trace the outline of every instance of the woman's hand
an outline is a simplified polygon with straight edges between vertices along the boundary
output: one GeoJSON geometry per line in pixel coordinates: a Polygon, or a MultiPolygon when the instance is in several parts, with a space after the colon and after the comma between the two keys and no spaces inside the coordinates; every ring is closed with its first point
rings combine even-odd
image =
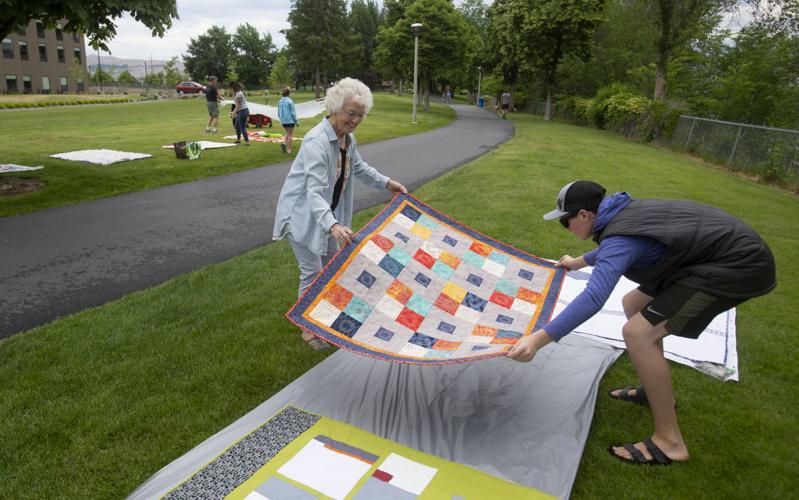
{"type": "Polygon", "coordinates": [[[525,362],[531,361],[540,349],[552,341],[551,337],[543,329],[539,329],[532,334],[519,340],[505,356],[516,361],[525,362]]]}
{"type": "Polygon", "coordinates": [[[342,225],[336,222],[330,229],[330,235],[334,237],[338,243],[341,248],[347,244],[352,243],[352,239],[353,233],[351,229],[342,225]]]}
{"type": "Polygon", "coordinates": [[[405,186],[398,182],[390,179],[386,185],[386,188],[390,191],[394,193],[402,193],[407,194],[407,190],[405,186]]]}

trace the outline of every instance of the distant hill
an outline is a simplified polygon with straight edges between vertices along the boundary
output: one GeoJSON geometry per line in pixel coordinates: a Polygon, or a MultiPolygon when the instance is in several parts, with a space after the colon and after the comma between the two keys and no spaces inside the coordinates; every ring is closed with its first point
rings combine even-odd
{"type": "MultiPolygon", "coordinates": [[[[128,59],[105,55],[100,55],[100,64],[105,72],[110,73],[115,79],[121,73],[126,70],[130,72],[135,78],[144,78],[147,73],[158,73],[163,71],[164,65],[169,61],[160,60],[128,59]]],[[[96,53],[94,54],[89,54],[87,58],[87,68],[90,73],[94,73],[98,66],[98,62],[96,53]]],[[[182,61],[178,60],[177,69],[182,73],[186,72],[182,61]]]]}

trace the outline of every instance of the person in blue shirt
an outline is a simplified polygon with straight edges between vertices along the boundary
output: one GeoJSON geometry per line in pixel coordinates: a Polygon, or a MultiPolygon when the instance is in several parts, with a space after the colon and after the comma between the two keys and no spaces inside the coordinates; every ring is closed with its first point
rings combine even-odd
{"type": "MultiPolygon", "coordinates": [[[[407,189],[400,183],[385,176],[361,159],[353,132],[365,118],[373,104],[373,97],[368,87],[359,80],[345,77],[327,90],[325,100],[327,115],[305,135],[301,148],[290,169],[280,193],[277,205],[273,235],[273,240],[288,239],[300,268],[299,297],[309,287],[340,247],[352,243],[353,232],[350,227],[352,222],[354,193],[353,176],[376,189],[386,189],[394,193],[407,193],[407,189]]],[[[325,342],[305,331],[302,338],[313,348],[317,350],[329,347],[325,342]]]]}
{"type": "Polygon", "coordinates": [[[625,296],[622,302],[627,321],[622,330],[623,338],[641,384],[609,391],[612,398],[651,406],[655,429],[652,436],[642,441],[608,447],[612,455],[626,462],[665,465],[689,460],[689,453],[678,425],[669,368],[663,353],[662,339],[668,334],[696,339],[715,316],[749,299],[770,292],[776,285],[775,263],[770,249],[755,231],[738,219],[716,208],[685,201],[633,198],[623,192],[605,197],[605,188],[593,181],[577,180],[563,187],[558,196],[556,209],[543,216],[545,220],[558,219],[565,228],[584,241],[591,238],[598,244],[597,248],[579,257],[564,255],[556,265],[573,271],[589,265],[594,268],[585,290],[550,323],[519,341],[507,355],[517,361],[531,361],[539,349],[553,341],[557,341],[599,311],[622,275],[640,285],[625,296]]]}
{"type": "Polygon", "coordinates": [[[292,154],[292,149],[293,133],[295,126],[299,127],[299,121],[296,116],[295,105],[293,101],[290,97],[290,87],[284,86],[282,90],[282,96],[278,103],[278,117],[286,132],[285,140],[281,147],[282,152],[286,154],[292,154]]]}

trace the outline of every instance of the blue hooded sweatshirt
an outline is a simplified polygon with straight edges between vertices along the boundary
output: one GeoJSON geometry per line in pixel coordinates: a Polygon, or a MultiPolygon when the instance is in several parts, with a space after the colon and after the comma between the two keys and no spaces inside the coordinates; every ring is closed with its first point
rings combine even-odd
{"type": "MultiPolygon", "coordinates": [[[[621,277],[628,269],[652,266],[662,259],[668,249],[662,243],[652,238],[632,236],[611,236],[603,239],[597,248],[583,255],[587,264],[594,267],[593,271],[586,287],[570,305],[565,309],[551,322],[543,328],[553,340],[557,341],[572,331],[599,311],[607,300],[621,277]]],[[[627,193],[621,192],[605,198],[599,206],[593,232],[601,231],[630,201],[630,197],[627,193]]]]}

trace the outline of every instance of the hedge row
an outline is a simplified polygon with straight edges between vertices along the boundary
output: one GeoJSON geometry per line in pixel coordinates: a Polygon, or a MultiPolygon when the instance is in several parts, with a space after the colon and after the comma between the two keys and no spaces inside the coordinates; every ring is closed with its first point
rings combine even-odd
{"type": "Polygon", "coordinates": [[[587,125],[620,133],[628,137],[649,141],[659,137],[670,137],[680,115],[686,113],[686,108],[676,103],[656,102],[646,97],[636,94],[623,85],[616,83],[599,89],[594,98],[569,97],[558,100],[557,105],[558,113],[564,117],[582,125],[587,125]]]}
{"type": "Polygon", "coordinates": [[[109,104],[131,102],[142,100],[138,98],[117,98],[115,99],[86,99],[63,101],[22,102],[8,102],[6,103],[0,102],[0,109],[27,108],[34,108],[58,106],[64,106],[90,104],[109,104]]]}

